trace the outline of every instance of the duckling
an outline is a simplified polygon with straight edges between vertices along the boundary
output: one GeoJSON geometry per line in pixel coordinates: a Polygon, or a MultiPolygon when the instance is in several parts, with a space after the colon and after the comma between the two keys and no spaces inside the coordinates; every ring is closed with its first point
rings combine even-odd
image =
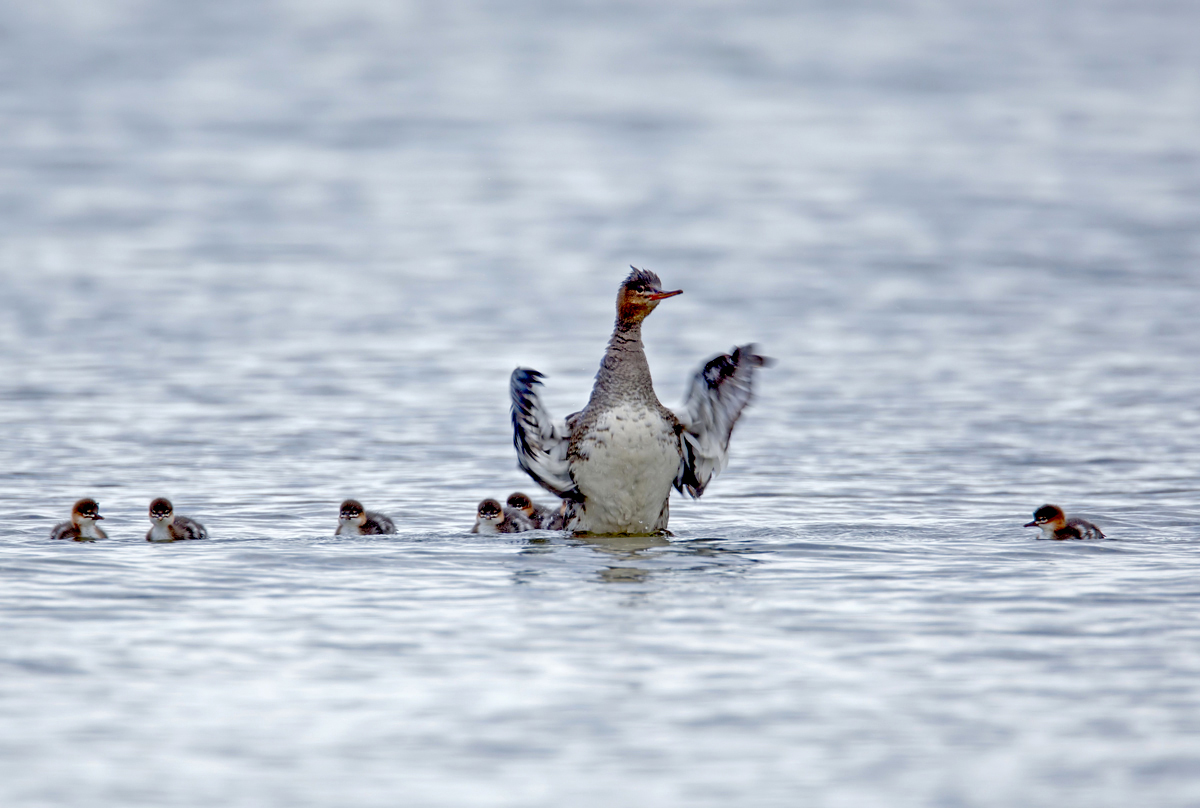
{"type": "Polygon", "coordinates": [[[149,516],[152,526],[145,539],[150,542],[168,542],[182,540],[195,540],[209,538],[206,529],[196,521],[188,517],[174,514],[171,502],[165,498],[156,498],[149,505],[149,516]]]}
{"type": "Polygon", "coordinates": [[[529,496],[521,492],[515,492],[507,498],[507,506],[524,514],[534,527],[540,529],[561,530],[564,526],[562,515],[563,507],[556,509],[534,503],[529,496]]]}
{"type": "Polygon", "coordinates": [[[498,500],[488,498],[480,502],[477,509],[477,520],[470,532],[483,534],[514,533],[535,529],[534,524],[519,510],[503,507],[498,500]]]}
{"type": "Polygon", "coordinates": [[[1042,532],[1042,538],[1059,540],[1072,539],[1101,539],[1106,538],[1099,527],[1083,519],[1073,518],[1068,519],[1059,507],[1052,505],[1044,505],[1033,513],[1033,521],[1026,523],[1024,527],[1039,527],[1042,532]]]}
{"type": "Polygon", "coordinates": [[[396,529],[394,523],[390,518],[380,513],[365,511],[361,503],[352,499],[347,499],[340,505],[339,524],[334,535],[369,535],[396,534],[396,529]]]}
{"type": "Polygon", "coordinates": [[[94,522],[105,518],[98,513],[98,504],[94,499],[86,498],[78,501],[74,504],[69,521],[57,524],[52,529],[50,537],[55,540],[68,539],[76,541],[88,541],[107,538],[107,534],[94,522]]]}

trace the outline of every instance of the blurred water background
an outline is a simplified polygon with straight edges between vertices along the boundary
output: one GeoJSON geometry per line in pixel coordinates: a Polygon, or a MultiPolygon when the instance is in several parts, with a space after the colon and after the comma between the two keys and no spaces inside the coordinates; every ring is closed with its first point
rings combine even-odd
{"type": "Polygon", "coordinates": [[[54,2],[0,6],[0,803],[11,806],[1179,806],[1200,804],[1200,413],[1200,45],[1200,5],[1188,2],[538,2],[54,2]],[[644,335],[660,398],[676,403],[701,360],[750,339],[778,359],[734,435],[731,465],[700,502],[672,502],[673,541],[580,541],[549,533],[493,538],[467,535],[477,501],[534,486],[516,470],[508,423],[507,374],[519,363],[547,373],[547,403],[561,415],[582,406],[610,327],[616,286],[632,262],[686,291],[653,314],[644,335]],[[1042,543],[1020,525],[1045,501],[1098,521],[1109,541],[1042,543]],[[161,495],[210,527],[207,543],[147,546],[146,504],[161,495]],[[49,543],[46,533],[85,494],[99,499],[112,539],[91,545],[49,543]],[[332,539],[338,502],[348,495],[397,518],[397,537],[332,539]]]}

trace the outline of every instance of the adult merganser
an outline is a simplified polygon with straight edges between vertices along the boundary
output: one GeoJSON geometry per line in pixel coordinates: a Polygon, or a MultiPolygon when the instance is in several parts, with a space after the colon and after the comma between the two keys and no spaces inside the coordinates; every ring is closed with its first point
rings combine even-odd
{"type": "Polygon", "coordinates": [[[88,541],[107,538],[107,534],[94,522],[105,518],[98,513],[98,504],[94,499],[86,498],[78,501],[74,504],[69,521],[57,524],[52,529],[50,538],[57,540],[68,539],[76,541],[88,541]]]}
{"type": "Polygon", "coordinates": [[[375,512],[366,512],[361,504],[357,500],[349,499],[340,504],[339,523],[334,535],[369,535],[396,534],[396,529],[392,520],[385,515],[375,512]]]}
{"type": "Polygon", "coordinates": [[[488,498],[480,502],[477,509],[477,519],[470,532],[482,534],[517,533],[535,529],[535,525],[522,513],[516,509],[503,507],[498,500],[488,498]]]}
{"type": "Polygon", "coordinates": [[[564,522],[563,517],[564,507],[552,508],[534,503],[528,495],[520,492],[515,492],[507,498],[507,506],[523,513],[530,522],[537,528],[541,529],[558,530],[562,529],[564,522]]]}
{"type": "Polygon", "coordinates": [[[1033,521],[1026,523],[1024,527],[1037,527],[1041,528],[1043,539],[1054,539],[1058,540],[1073,539],[1101,539],[1105,538],[1099,527],[1085,520],[1077,518],[1068,519],[1059,507],[1052,505],[1044,505],[1033,513],[1033,521]]]}
{"type": "Polygon", "coordinates": [[[149,505],[149,518],[153,526],[146,536],[146,540],[152,542],[167,542],[183,540],[195,540],[209,538],[206,529],[196,521],[188,517],[174,514],[171,502],[165,498],[156,498],[149,505]]]}
{"type": "Polygon", "coordinates": [[[561,420],[554,420],[542,406],[536,389],[544,376],[533,369],[517,368],[511,376],[512,418],[519,465],[540,485],[569,502],[566,529],[595,534],[647,534],[667,531],[670,487],[697,498],[726,464],[728,444],[734,424],[751,398],[753,372],[771,361],[754,353],[753,343],[709,360],[693,379],[682,408],[674,412],[661,404],[655,394],[641,339],[641,323],[661,301],[683,291],[663,291],[657,274],[633,267],[617,294],[617,320],[586,408],[561,420]]]}

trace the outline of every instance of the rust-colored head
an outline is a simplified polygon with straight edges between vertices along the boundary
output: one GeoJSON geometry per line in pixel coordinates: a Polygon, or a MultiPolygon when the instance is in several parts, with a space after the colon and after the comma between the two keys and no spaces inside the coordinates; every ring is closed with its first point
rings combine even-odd
{"type": "Polygon", "coordinates": [[[481,521],[496,523],[503,521],[504,516],[502,507],[499,501],[490,498],[482,501],[478,504],[477,515],[481,521]]]}
{"type": "Polygon", "coordinates": [[[160,497],[155,499],[150,503],[149,510],[149,517],[152,522],[158,521],[170,524],[174,519],[172,503],[168,499],[160,497]]]}
{"type": "Polygon", "coordinates": [[[72,511],[72,521],[77,522],[81,520],[101,520],[105,518],[98,513],[98,504],[95,500],[88,498],[77,501],[74,505],[72,511]]]}
{"type": "Polygon", "coordinates": [[[618,322],[627,325],[639,324],[656,307],[661,300],[681,294],[683,290],[663,291],[660,279],[655,273],[631,267],[631,273],[620,286],[617,297],[617,308],[618,322]]]}
{"type": "Polygon", "coordinates": [[[366,521],[365,511],[360,502],[352,499],[347,499],[341,504],[339,514],[339,521],[344,522],[357,524],[361,526],[366,521]]]}
{"type": "Polygon", "coordinates": [[[515,492],[508,497],[507,502],[508,507],[518,510],[530,516],[534,513],[534,507],[532,501],[528,496],[520,492],[515,492]]]}

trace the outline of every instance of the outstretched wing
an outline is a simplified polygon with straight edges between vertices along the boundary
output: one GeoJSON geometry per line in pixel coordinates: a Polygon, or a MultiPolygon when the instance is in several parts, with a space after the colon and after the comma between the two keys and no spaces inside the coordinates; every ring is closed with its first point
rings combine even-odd
{"type": "Polygon", "coordinates": [[[512,372],[510,383],[514,443],[517,453],[519,466],[547,490],[564,499],[581,500],[582,497],[569,473],[568,452],[570,440],[570,432],[566,420],[553,420],[541,403],[536,388],[541,385],[542,374],[532,369],[518,368],[512,372]]]}
{"type": "Polygon", "coordinates": [[[681,435],[683,456],[674,485],[682,493],[687,493],[696,498],[700,497],[711,480],[726,466],[729,440],[735,423],[752,397],[753,373],[758,368],[768,366],[773,360],[756,354],[754,343],[735,348],[731,354],[720,355],[708,361],[692,381],[682,409],[675,412],[683,427],[681,435]]]}

